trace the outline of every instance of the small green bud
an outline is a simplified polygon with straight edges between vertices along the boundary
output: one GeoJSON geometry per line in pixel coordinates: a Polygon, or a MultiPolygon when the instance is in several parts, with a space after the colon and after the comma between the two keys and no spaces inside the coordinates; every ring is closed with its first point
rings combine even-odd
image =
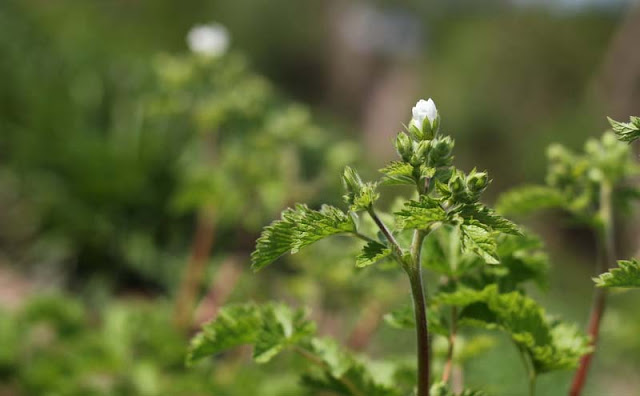
{"type": "Polygon", "coordinates": [[[431,143],[431,148],[429,160],[429,165],[434,167],[445,166],[449,165],[451,161],[452,157],[451,155],[453,150],[454,145],[454,141],[448,136],[434,139],[431,143]]]}
{"type": "Polygon", "coordinates": [[[411,156],[410,163],[415,166],[418,166],[422,164],[426,163],[428,156],[430,148],[430,141],[426,140],[417,142],[413,142],[413,155],[411,156]]]}
{"type": "Polygon", "coordinates": [[[460,175],[456,173],[451,178],[448,183],[449,189],[452,193],[452,195],[456,196],[464,192],[465,190],[465,185],[464,181],[460,175]]]}
{"type": "Polygon", "coordinates": [[[479,193],[485,190],[489,183],[489,178],[487,172],[472,172],[467,178],[467,186],[469,190],[473,193],[479,193]]]}
{"type": "Polygon", "coordinates": [[[356,193],[360,191],[363,184],[362,180],[358,174],[352,167],[346,166],[344,170],[342,179],[344,188],[349,193],[356,193]]]}
{"type": "Polygon", "coordinates": [[[395,142],[395,146],[398,153],[404,162],[409,162],[412,156],[413,152],[413,147],[411,138],[404,132],[400,132],[397,136],[395,142]]]}

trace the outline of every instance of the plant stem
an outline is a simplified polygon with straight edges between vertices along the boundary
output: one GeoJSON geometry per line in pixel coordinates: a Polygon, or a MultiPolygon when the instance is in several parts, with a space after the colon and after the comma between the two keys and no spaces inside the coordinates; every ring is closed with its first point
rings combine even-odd
{"type": "Polygon", "coordinates": [[[451,316],[451,323],[450,332],[448,340],[448,345],[447,358],[442,377],[442,382],[446,384],[449,380],[453,366],[453,360],[455,343],[457,332],[457,307],[452,307],[451,316]]]}
{"type": "Polygon", "coordinates": [[[214,240],[215,230],[215,218],[212,208],[206,207],[199,212],[197,220],[196,228],[191,249],[191,255],[185,267],[183,276],[178,291],[173,316],[174,325],[181,331],[186,331],[191,325],[193,318],[193,313],[196,303],[199,289],[202,285],[203,280],[205,273],[206,265],[209,259],[214,240]]]}
{"type": "Polygon", "coordinates": [[[415,230],[411,250],[411,264],[407,269],[411,286],[414,305],[414,310],[416,326],[418,371],[418,389],[417,396],[428,396],[430,388],[430,343],[427,316],[427,309],[422,276],[421,256],[422,244],[426,235],[425,231],[415,230]]]}
{"type": "Polygon", "coordinates": [[[428,232],[421,230],[414,230],[413,238],[411,248],[411,259],[405,259],[402,249],[390,231],[377,215],[371,205],[367,210],[370,215],[380,230],[389,242],[398,262],[405,270],[409,277],[414,305],[414,310],[416,325],[417,349],[418,371],[418,391],[416,396],[429,396],[430,386],[430,344],[427,317],[427,309],[422,276],[421,254],[423,241],[428,232]]]}
{"type": "Polygon", "coordinates": [[[398,259],[403,266],[405,264],[402,257],[402,250],[399,244],[391,232],[381,220],[378,216],[372,205],[368,207],[367,211],[380,230],[391,245],[392,251],[396,254],[398,259]]]}
{"type": "Polygon", "coordinates": [[[535,369],[526,352],[522,347],[518,346],[519,354],[522,360],[524,366],[527,373],[528,381],[529,396],[535,396],[536,380],[536,374],[535,369]]]}
{"type": "MultiPolygon", "coordinates": [[[[615,249],[612,196],[613,190],[611,184],[606,181],[602,183],[600,191],[600,201],[599,216],[602,223],[599,232],[599,242],[601,249],[600,259],[597,265],[596,275],[599,275],[607,271],[609,267],[615,260],[615,249]]],[[[582,357],[571,386],[569,396],[579,396],[585,385],[589,369],[598,340],[600,325],[606,306],[607,290],[602,288],[595,288],[588,327],[588,333],[593,351],[582,357]]]]}

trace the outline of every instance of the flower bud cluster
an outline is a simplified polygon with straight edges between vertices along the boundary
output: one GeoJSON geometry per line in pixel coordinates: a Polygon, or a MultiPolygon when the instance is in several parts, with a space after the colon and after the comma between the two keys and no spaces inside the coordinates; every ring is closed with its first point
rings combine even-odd
{"type": "Polygon", "coordinates": [[[452,202],[473,203],[478,201],[481,194],[485,191],[489,184],[490,180],[486,172],[478,172],[475,168],[465,177],[463,172],[456,170],[449,180],[448,189],[451,195],[452,202]]]}
{"type": "Polygon", "coordinates": [[[547,176],[547,183],[551,186],[567,191],[586,190],[595,190],[597,185],[606,180],[613,184],[625,177],[626,174],[630,172],[629,149],[628,145],[617,140],[612,133],[605,133],[600,140],[591,139],[586,142],[583,155],[574,154],[562,146],[558,145],[551,145],[546,153],[549,159],[549,166],[547,176]]]}
{"type": "Polygon", "coordinates": [[[406,132],[401,132],[396,136],[395,146],[397,151],[403,162],[411,164],[416,169],[427,166],[435,169],[441,167],[450,166],[452,161],[452,153],[454,142],[451,138],[447,136],[441,137],[437,135],[440,123],[440,117],[432,99],[427,100],[421,100],[413,107],[412,112],[413,117],[406,132]]]}

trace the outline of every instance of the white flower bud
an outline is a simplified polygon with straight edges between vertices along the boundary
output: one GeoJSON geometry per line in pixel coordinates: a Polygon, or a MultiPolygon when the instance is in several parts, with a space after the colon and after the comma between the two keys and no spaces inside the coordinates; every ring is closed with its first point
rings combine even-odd
{"type": "Polygon", "coordinates": [[[438,128],[439,124],[439,117],[437,109],[433,100],[430,98],[427,100],[420,99],[412,109],[412,120],[410,124],[415,131],[419,132],[420,136],[415,136],[420,139],[433,139],[438,128]]]}
{"type": "Polygon", "coordinates": [[[223,26],[216,23],[194,26],[189,32],[187,36],[187,42],[191,51],[197,54],[209,57],[216,57],[225,53],[229,45],[230,40],[228,30],[223,26]]]}

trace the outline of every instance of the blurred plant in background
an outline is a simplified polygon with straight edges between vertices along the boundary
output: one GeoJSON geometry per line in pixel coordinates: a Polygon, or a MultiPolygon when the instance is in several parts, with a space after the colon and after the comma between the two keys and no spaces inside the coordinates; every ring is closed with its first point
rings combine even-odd
{"type": "MultiPolygon", "coordinates": [[[[489,201],[508,186],[542,179],[546,165],[542,149],[554,140],[573,148],[603,127],[605,112],[616,118],[638,113],[640,58],[635,50],[640,13],[626,1],[532,2],[528,1],[372,2],[270,0],[202,1],[140,0],[133,2],[7,0],[0,2],[0,341],[0,394],[43,394],[45,389],[63,394],[236,394],[235,384],[255,384],[252,394],[287,395],[297,392],[296,375],[284,375],[287,357],[255,370],[234,353],[186,371],[177,350],[164,354],[160,351],[184,342],[184,328],[211,318],[224,300],[301,301],[308,305],[321,334],[335,336],[341,344],[377,359],[391,351],[410,368],[413,340],[380,323],[384,313],[403,306],[402,279],[388,262],[361,271],[348,257],[360,249],[359,243],[343,239],[320,242],[258,277],[246,276],[247,258],[261,225],[286,206],[303,200],[313,206],[337,203],[337,177],[343,165],[356,163],[367,177],[393,154],[388,148],[398,124],[408,119],[407,108],[422,91],[432,94],[443,109],[459,148],[457,160],[463,169],[475,164],[490,171],[496,181],[487,195],[489,201]],[[136,336],[116,347],[111,340],[137,331],[158,339],[141,353],[136,336]],[[73,332],[51,323],[73,317],[73,332]],[[75,364],[74,355],[92,362],[75,364]],[[139,316],[149,322],[148,327],[132,318],[139,316]],[[47,310],[70,313],[50,315],[47,310]]],[[[546,296],[531,287],[544,279],[542,258],[522,264],[537,274],[526,290],[571,319],[582,320],[590,300],[590,284],[573,281],[590,277],[589,260],[594,254],[588,226],[555,227],[566,214],[553,212],[528,224],[546,243],[552,263],[546,296]]],[[[600,374],[588,396],[611,390],[622,395],[637,387],[639,317],[629,314],[637,301],[634,292],[610,294],[598,358],[593,363],[600,374]]],[[[491,394],[521,395],[520,368],[506,336],[487,339],[482,331],[457,336],[461,352],[452,359],[451,377],[462,373],[471,387],[489,382],[491,394]]],[[[636,231],[631,216],[618,217],[620,258],[634,257],[636,231]]],[[[561,394],[569,378],[563,374],[547,374],[538,381],[540,394],[561,394]]],[[[507,271],[478,272],[473,279],[491,279],[506,291],[515,285],[507,271]]],[[[614,283],[636,268],[632,259],[601,280],[614,283]]],[[[399,196],[383,196],[381,204],[395,212],[409,193],[399,188],[399,196]]],[[[434,360],[445,365],[449,343],[444,337],[434,345],[434,360]]],[[[435,235],[429,244],[446,246],[447,235],[435,235]]],[[[363,231],[375,231],[375,223],[362,222],[363,231]]],[[[626,128],[622,139],[634,137],[626,128]]]]}

